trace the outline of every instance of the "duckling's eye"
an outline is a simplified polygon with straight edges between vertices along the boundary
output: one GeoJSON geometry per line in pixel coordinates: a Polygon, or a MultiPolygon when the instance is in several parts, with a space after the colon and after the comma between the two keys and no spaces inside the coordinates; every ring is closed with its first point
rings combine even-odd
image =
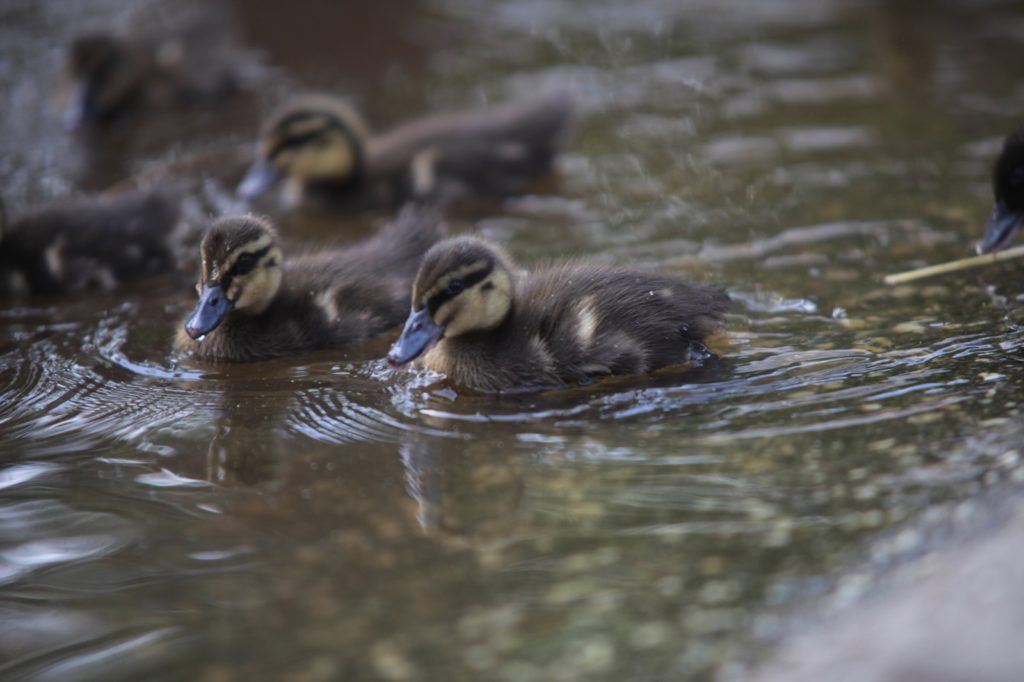
{"type": "Polygon", "coordinates": [[[255,267],[257,260],[253,254],[249,253],[242,253],[236,261],[234,269],[236,274],[241,275],[247,274],[249,272],[255,267]]]}
{"type": "Polygon", "coordinates": [[[449,293],[454,295],[460,293],[464,287],[464,282],[460,279],[456,278],[449,281],[447,289],[449,293]]]}

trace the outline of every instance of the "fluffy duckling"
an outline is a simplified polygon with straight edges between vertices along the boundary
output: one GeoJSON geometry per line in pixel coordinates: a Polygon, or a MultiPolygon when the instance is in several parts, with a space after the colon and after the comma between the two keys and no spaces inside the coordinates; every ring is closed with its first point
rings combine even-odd
{"type": "Polygon", "coordinates": [[[196,288],[200,299],[179,331],[175,346],[201,359],[217,361],[254,361],[319,349],[348,347],[383,333],[400,323],[408,310],[410,284],[423,253],[440,238],[443,228],[435,213],[408,208],[373,237],[344,251],[311,253],[285,260],[272,225],[252,215],[221,218],[213,224],[201,242],[201,272],[196,288]]]}
{"type": "Polygon", "coordinates": [[[703,350],[702,341],[721,327],[731,300],[721,287],[690,283],[670,275],[610,268],[578,262],[552,266],[528,273],[518,270],[500,249],[482,240],[464,237],[444,241],[427,252],[413,285],[412,310],[400,338],[390,350],[389,361],[396,367],[422,356],[427,367],[447,375],[455,384],[482,391],[549,388],[579,383],[604,375],[637,374],[688,361],[695,350],[703,350]]]}
{"type": "Polygon", "coordinates": [[[293,206],[307,201],[341,209],[396,207],[410,200],[450,203],[482,196],[498,197],[522,192],[529,181],[547,172],[565,143],[572,118],[572,103],[565,95],[550,95],[480,111],[440,115],[412,122],[374,138],[356,111],[337,98],[319,95],[300,97],[279,109],[266,121],[259,144],[257,158],[237,190],[245,199],[254,200],[281,180],[287,180],[286,200],[293,206]]]}
{"type": "Polygon", "coordinates": [[[225,21],[217,16],[195,19],[171,35],[128,37],[102,31],[79,36],[68,51],[65,67],[66,95],[65,122],[70,129],[106,124],[130,111],[157,110],[200,100],[208,100],[236,89],[240,79],[239,67],[225,21]]]}
{"type": "Polygon", "coordinates": [[[993,171],[993,187],[995,199],[995,206],[983,237],[977,248],[978,252],[983,254],[999,250],[1009,245],[1020,229],[1024,216],[1024,127],[1012,132],[1006,139],[1002,150],[995,163],[993,171]]]}
{"type": "Polygon", "coordinates": [[[106,201],[81,201],[63,206],[44,209],[23,217],[9,225],[0,205],[0,292],[8,294],[60,294],[90,288],[110,289],[128,279],[172,268],[175,262],[172,248],[179,220],[179,201],[166,194],[149,192],[132,194],[106,201]]]}

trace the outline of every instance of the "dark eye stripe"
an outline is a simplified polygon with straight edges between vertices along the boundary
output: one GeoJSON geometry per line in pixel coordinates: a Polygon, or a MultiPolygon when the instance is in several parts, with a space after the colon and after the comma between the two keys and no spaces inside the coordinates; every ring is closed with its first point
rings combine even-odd
{"type": "Polygon", "coordinates": [[[465,276],[460,278],[463,285],[462,289],[457,293],[451,292],[447,287],[432,296],[427,303],[427,307],[431,315],[434,315],[442,304],[474,286],[488,277],[492,272],[494,268],[494,261],[489,261],[486,266],[465,276]]]}
{"type": "Polygon", "coordinates": [[[268,156],[271,160],[280,154],[287,150],[306,145],[318,139],[325,137],[327,133],[327,129],[319,129],[310,132],[286,137],[277,144],[270,152],[268,156]]]}
{"type": "MultiPolygon", "coordinates": [[[[220,284],[224,290],[228,289],[235,276],[240,274],[237,260],[232,266],[220,279],[220,284]]],[[[270,250],[273,246],[269,245],[251,254],[253,257],[254,267],[270,250]]]]}
{"type": "Polygon", "coordinates": [[[272,158],[286,149],[301,146],[326,134],[331,131],[338,131],[345,132],[346,128],[341,122],[334,118],[315,112],[297,112],[281,120],[274,128],[284,132],[284,137],[269,155],[272,158]],[[294,134],[288,134],[289,128],[309,123],[316,127],[306,132],[294,134]]]}
{"type": "Polygon", "coordinates": [[[337,132],[343,135],[349,142],[353,150],[355,163],[353,175],[361,175],[363,167],[363,143],[358,134],[347,125],[336,118],[308,112],[298,112],[287,117],[275,126],[275,130],[287,131],[289,127],[312,120],[317,120],[323,127],[304,133],[285,136],[267,155],[268,160],[272,160],[278,155],[286,150],[302,146],[322,136],[326,136],[330,132],[337,132]]]}

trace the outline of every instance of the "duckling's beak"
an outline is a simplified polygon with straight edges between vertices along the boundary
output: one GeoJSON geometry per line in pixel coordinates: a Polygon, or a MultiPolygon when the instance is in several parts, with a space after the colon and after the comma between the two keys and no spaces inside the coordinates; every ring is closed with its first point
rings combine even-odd
{"type": "Polygon", "coordinates": [[[388,361],[393,367],[398,367],[414,360],[435,345],[444,336],[444,329],[435,324],[426,307],[419,311],[413,311],[408,318],[400,337],[393,345],[388,355],[388,361]]]}
{"type": "Polygon", "coordinates": [[[76,130],[96,122],[97,113],[95,103],[95,89],[85,80],[74,83],[67,107],[64,112],[64,120],[66,127],[70,130],[76,130]]]}
{"type": "Polygon", "coordinates": [[[233,302],[227,298],[219,283],[205,286],[196,306],[185,323],[185,331],[193,340],[199,340],[218,326],[233,307],[233,302]]]}
{"type": "Polygon", "coordinates": [[[1008,246],[1020,228],[1024,216],[1021,212],[1012,210],[1007,207],[1004,201],[1000,200],[995,207],[983,237],[977,246],[978,254],[984,254],[999,250],[1008,246]]]}
{"type": "Polygon", "coordinates": [[[238,187],[237,194],[241,197],[250,201],[259,197],[279,181],[282,177],[282,173],[264,158],[255,161],[238,187]]]}

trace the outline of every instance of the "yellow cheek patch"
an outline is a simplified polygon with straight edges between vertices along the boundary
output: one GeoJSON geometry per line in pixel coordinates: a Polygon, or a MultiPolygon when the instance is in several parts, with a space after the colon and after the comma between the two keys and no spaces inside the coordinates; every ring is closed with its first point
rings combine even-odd
{"type": "Polygon", "coordinates": [[[458,314],[458,312],[452,300],[441,305],[432,317],[435,323],[442,328],[446,328],[458,314]]]}
{"type": "MultiPolygon", "coordinates": [[[[310,143],[296,148],[287,161],[292,176],[307,180],[328,179],[346,179],[355,171],[356,155],[350,141],[337,135],[321,138],[315,143],[310,143]]],[[[275,160],[276,165],[280,167],[285,163],[275,160]]]]}

